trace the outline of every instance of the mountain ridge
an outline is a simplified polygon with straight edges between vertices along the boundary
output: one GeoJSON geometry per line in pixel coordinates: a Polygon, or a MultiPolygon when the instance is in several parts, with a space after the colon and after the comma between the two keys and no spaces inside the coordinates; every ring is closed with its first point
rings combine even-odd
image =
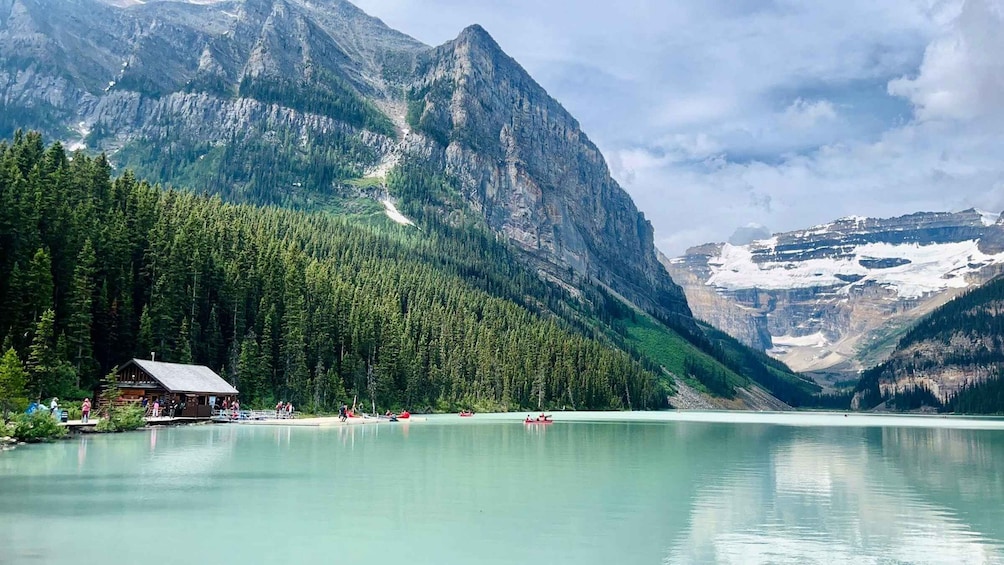
{"type": "Polygon", "coordinates": [[[156,1],[120,7],[96,0],[75,0],[43,12],[41,0],[10,0],[0,39],[0,137],[30,127],[75,149],[106,153],[117,168],[165,185],[216,194],[231,202],[332,210],[356,208],[359,198],[395,199],[426,228],[462,227],[473,221],[512,245],[542,278],[603,305],[621,298],[672,329],[655,332],[688,352],[668,357],[677,379],[713,379],[717,386],[757,386],[741,375],[745,363],[760,361],[714,343],[695,322],[683,292],[657,260],[652,226],[610,174],[603,156],[571,115],[477,24],[468,27],[444,45],[429,48],[341,0],[226,0],[210,3],[156,1]],[[66,38],[85,38],[91,45],[81,63],[72,56],[81,46],[66,38]],[[700,360],[683,364],[681,356],[697,356],[700,360]]]}
{"type": "Polygon", "coordinates": [[[683,257],[662,260],[677,281],[683,282],[697,317],[705,319],[753,347],[768,352],[799,370],[827,373],[842,381],[882,360],[894,348],[897,338],[915,321],[963,291],[991,279],[1004,269],[1004,227],[998,215],[967,210],[953,213],[926,212],[885,219],[849,217],[816,227],[779,234],[744,245],[710,244],[693,248],[683,257]]]}

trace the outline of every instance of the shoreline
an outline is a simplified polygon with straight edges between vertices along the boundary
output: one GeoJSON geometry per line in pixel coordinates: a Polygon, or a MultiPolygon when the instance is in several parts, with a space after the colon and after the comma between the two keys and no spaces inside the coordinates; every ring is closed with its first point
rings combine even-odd
{"type": "Polygon", "coordinates": [[[411,421],[425,422],[427,418],[414,416],[393,422],[386,418],[363,417],[349,418],[344,422],[340,421],[338,416],[315,416],[302,418],[284,419],[249,420],[225,421],[214,423],[246,425],[267,425],[313,427],[337,427],[353,425],[364,425],[386,423],[402,423],[406,424],[411,421]]]}

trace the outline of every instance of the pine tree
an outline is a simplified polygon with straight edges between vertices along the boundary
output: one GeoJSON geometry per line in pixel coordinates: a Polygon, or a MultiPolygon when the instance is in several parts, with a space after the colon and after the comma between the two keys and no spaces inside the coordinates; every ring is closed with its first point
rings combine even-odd
{"type": "Polygon", "coordinates": [[[51,309],[47,309],[42,314],[36,326],[27,363],[28,375],[27,390],[31,398],[39,399],[59,392],[54,390],[57,378],[57,372],[59,361],[56,354],[54,337],[55,312],[51,309]]]}
{"type": "Polygon", "coordinates": [[[139,321],[139,332],[137,340],[137,345],[136,356],[141,359],[145,359],[153,356],[155,345],[153,339],[152,319],[149,313],[149,309],[144,305],[139,321]]]}
{"type": "Polygon", "coordinates": [[[176,344],[176,362],[184,364],[191,364],[193,360],[191,340],[191,333],[189,329],[189,324],[187,316],[182,322],[176,344]]]}
{"type": "Polygon", "coordinates": [[[67,336],[69,353],[77,374],[76,386],[80,388],[81,378],[88,384],[93,384],[92,379],[97,369],[92,354],[91,322],[92,318],[92,303],[94,292],[94,284],[93,280],[96,260],[94,249],[90,239],[87,239],[77,257],[68,304],[67,336]]]}
{"type": "Polygon", "coordinates": [[[27,382],[27,375],[15,350],[11,346],[0,360],[0,408],[2,408],[4,420],[9,416],[10,411],[18,409],[19,405],[27,403],[25,386],[27,382]]]}

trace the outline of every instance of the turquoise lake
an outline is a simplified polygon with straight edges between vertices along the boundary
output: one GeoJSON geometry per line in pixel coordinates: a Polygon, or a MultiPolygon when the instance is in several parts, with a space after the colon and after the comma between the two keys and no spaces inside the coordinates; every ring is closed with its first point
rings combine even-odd
{"type": "Polygon", "coordinates": [[[1004,421],[855,415],[687,413],[615,414],[557,414],[551,426],[523,426],[520,415],[437,416],[409,423],[328,427],[213,425],[158,429],[118,435],[92,435],[0,454],[0,564],[231,564],[391,562],[414,564],[519,563],[576,564],[749,563],[1004,563],[1004,421]]]}

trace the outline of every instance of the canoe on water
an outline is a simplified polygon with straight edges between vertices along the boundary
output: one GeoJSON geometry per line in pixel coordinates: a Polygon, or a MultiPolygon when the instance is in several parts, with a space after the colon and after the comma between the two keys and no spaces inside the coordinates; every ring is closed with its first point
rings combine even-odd
{"type": "Polygon", "coordinates": [[[531,419],[529,420],[524,420],[524,424],[531,425],[536,425],[551,424],[555,421],[548,419],[543,420],[535,419],[531,419]]]}
{"type": "Polygon", "coordinates": [[[472,412],[460,412],[459,415],[461,417],[471,417],[475,414],[472,412]]]}

